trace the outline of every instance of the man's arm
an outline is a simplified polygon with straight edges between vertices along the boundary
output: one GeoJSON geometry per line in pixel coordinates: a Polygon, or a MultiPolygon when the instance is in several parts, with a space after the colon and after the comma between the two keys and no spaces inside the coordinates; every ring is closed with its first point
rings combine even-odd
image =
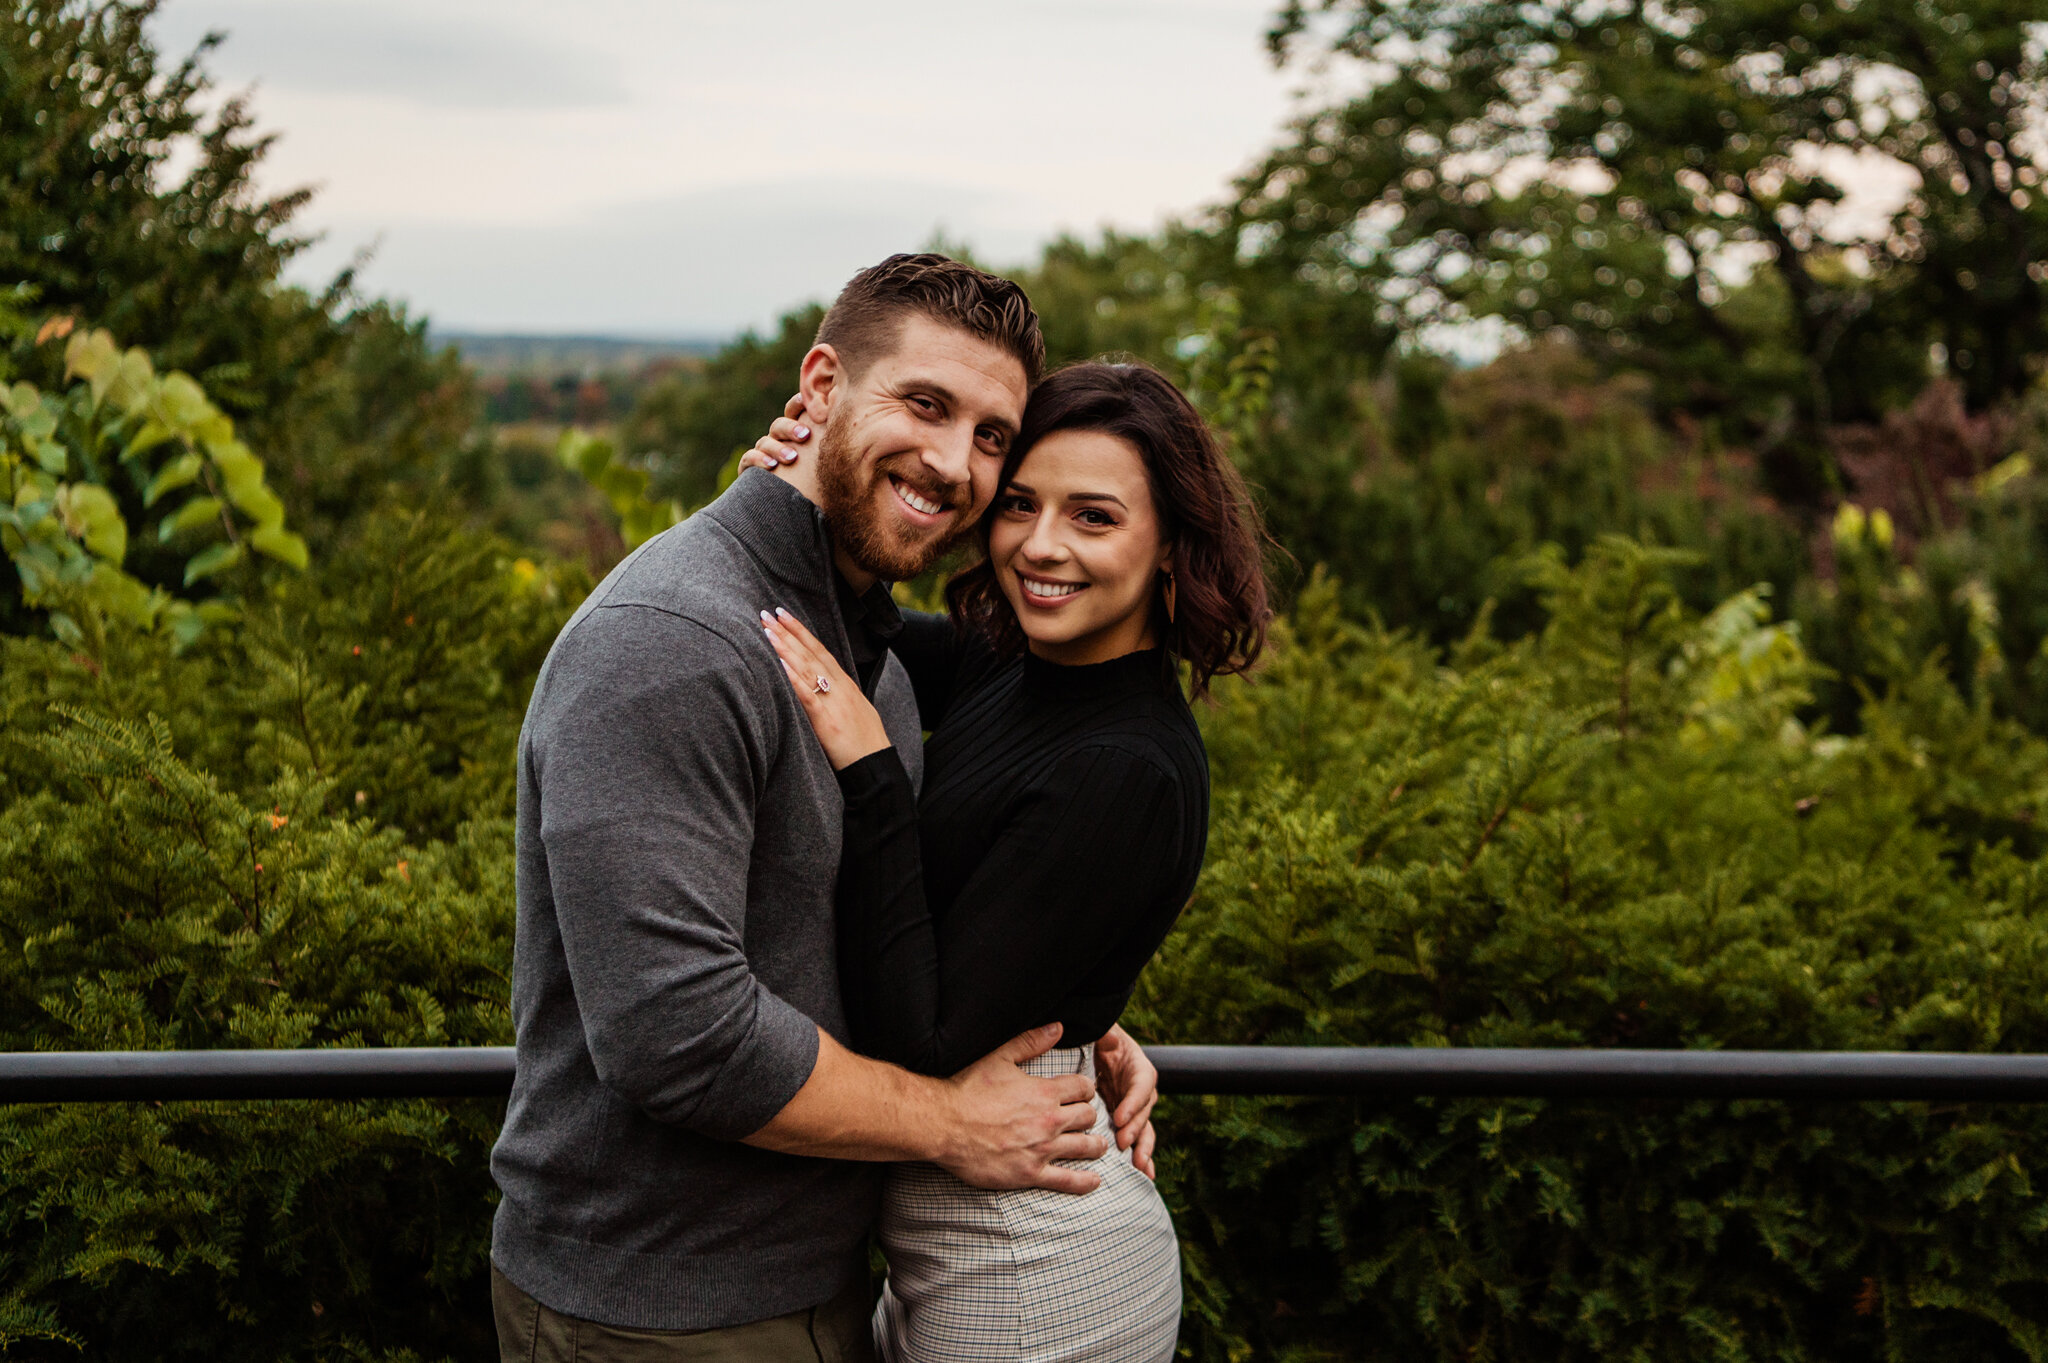
{"type": "Polygon", "coordinates": [[[817,1025],[759,981],[746,954],[749,885],[761,776],[777,759],[773,697],[749,657],[717,631],[670,612],[639,605],[599,607],[561,636],[551,656],[546,687],[530,712],[524,741],[553,911],[586,1045],[600,1082],[653,1118],[723,1140],[739,1140],[771,1118],[801,1086],[815,1063],[817,1025]]]}
{"type": "Polygon", "coordinates": [[[1081,1074],[1039,1079],[1022,1073],[1017,1064],[1051,1049],[1061,1029],[1055,1024],[1026,1032],[948,1080],[930,1078],[853,1054],[820,1030],[816,1066],[798,1094],[746,1143],[783,1152],[854,1160],[935,1162],[970,1184],[986,1188],[1041,1188],[1078,1195],[1091,1191],[1101,1182],[1096,1175],[1059,1166],[1055,1161],[1095,1159],[1106,1152],[1107,1143],[1092,1134],[1094,1084],[1081,1074]]]}

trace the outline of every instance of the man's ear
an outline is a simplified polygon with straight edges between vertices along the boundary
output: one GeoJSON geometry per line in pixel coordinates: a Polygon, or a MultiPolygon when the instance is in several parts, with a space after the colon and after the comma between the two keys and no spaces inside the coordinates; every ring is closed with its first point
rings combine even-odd
{"type": "Polygon", "coordinates": [[[834,405],[847,384],[848,376],[835,348],[828,344],[816,344],[808,351],[801,364],[799,391],[805,401],[805,415],[813,423],[822,424],[829,422],[834,405]]]}

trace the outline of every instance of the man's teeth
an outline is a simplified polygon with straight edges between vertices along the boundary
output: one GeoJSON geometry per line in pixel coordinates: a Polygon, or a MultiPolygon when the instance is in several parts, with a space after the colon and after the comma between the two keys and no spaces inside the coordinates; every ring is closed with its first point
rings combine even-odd
{"type": "Polygon", "coordinates": [[[1068,596],[1080,590],[1082,584],[1057,584],[1024,579],[1023,584],[1027,594],[1043,598],[1054,598],[1068,596]]]}
{"type": "Polygon", "coordinates": [[[943,510],[942,505],[919,495],[902,483],[895,483],[894,487],[899,496],[914,509],[924,514],[935,515],[943,510]]]}

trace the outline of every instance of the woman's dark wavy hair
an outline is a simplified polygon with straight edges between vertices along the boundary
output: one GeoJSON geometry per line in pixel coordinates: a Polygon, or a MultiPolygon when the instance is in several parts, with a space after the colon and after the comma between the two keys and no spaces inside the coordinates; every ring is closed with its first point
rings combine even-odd
{"type": "MultiPolygon", "coordinates": [[[[1004,463],[999,487],[1006,487],[1037,442],[1060,431],[1098,432],[1125,440],[1142,454],[1165,540],[1172,545],[1176,600],[1175,618],[1168,622],[1162,591],[1153,598],[1155,635],[1170,656],[1189,665],[1191,694],[1204,697],[1214,676],[1247,672],[1261,653],[1272,614],[1263,558],[1266,541],[1259,514],[1237,470],[1191,402],[1162,373],[1140,362],[1094,362],[1074,364],[1049,375],[1031,394],[1019,433],[1004,463]]],[[[957,628],[980,630],[1005,657],[1023,651],[1026,638],[996,580],[988,555],[990,516],[977,529],[982,559],[953,578],[946,595],[957,628]]]]}

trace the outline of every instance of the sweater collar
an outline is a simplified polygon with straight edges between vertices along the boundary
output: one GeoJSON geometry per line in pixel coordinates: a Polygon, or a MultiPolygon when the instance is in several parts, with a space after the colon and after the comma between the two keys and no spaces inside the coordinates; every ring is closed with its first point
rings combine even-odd
{"type": "Polygon", "coordinates": [[[757,609],[783,605],[795,611],[848,671],[861,675],[837,589],[840,580],[821,510],[798,490],[764,470],[746,469],[722,495],[696,514],[706,516],[728,531],[769,577],[790,589],[790,600],[746,603],[757,609]]]}
{"type": "Polygon", "coordinates": [[[726,528],[770,576],[799,590],[822,594],[826,602],[836,603],[835,581],[837,573],[821,509],[791,485],[763,470],[748,468],[718,498],[699,512],[726,528]]]}
{"type": "Polygon", "coordinates": [[[1174,673],[1166,654],[1159,648],[1141,650],[1099,663],[1071,666],[1049,662],[1027,651],[1023,658],[1023,678],[1026,689],[1036,695],[1063,700],[1106,698],[1167,689],[1174,673]]]}

